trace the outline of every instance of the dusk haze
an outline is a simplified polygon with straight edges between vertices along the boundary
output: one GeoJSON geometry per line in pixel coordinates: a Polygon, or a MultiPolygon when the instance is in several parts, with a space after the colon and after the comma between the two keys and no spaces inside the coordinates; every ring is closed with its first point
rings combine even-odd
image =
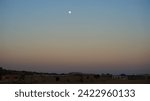
{"type": "Polygon", "coordinates": [[[19,70],[43,72],[54,73],[67,73],[71,72],[94,73],[106,73],[119,74],[123,73],[128,74],[146,74],[150,73],[150,0],[0,0],[0,66],[12,70],[19,70]]]}

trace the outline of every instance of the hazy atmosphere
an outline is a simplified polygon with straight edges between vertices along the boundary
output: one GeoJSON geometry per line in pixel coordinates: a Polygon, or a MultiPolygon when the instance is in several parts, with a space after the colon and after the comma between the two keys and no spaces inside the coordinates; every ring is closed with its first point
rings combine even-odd
{"type": "Polygon", "coordinates": [[[4,67],[8,69],[19,70],[23,70],[45,72],[52,72],[61,73],[72,72],[95,73],[136,73],[134,74],[143,73],[150,73],[150,0],[0,0],[0,66],[4,67]]]}

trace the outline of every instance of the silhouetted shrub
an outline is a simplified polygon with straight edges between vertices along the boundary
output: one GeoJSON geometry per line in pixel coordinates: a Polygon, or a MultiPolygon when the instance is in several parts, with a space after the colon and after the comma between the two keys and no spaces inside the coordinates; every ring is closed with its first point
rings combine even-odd
{"type": "Polygon", "coordinates": [[[94,75],[95,80],[96,79],[100,78],[100,75],[94,75]]]}
{"type": "Polygon", "coordinates": [[[112,74],[107,73],[106,76],[108,77],[112,77],[112,74]]]}
{"type": "Polygon", "coordinates": [[[126,76],[126,74],[120,74],[120,76],[126,76]]]}
{"type": "Polygon", "coordinates": [[[59,81],[61,79],[58,77],[56,77],[56,81],[59,81]]]}

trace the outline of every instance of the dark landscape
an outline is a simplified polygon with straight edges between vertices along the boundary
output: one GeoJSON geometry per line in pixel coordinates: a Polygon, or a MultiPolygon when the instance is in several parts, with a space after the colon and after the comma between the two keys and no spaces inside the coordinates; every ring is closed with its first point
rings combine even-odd
{"type": "Polygon", "coordinates": [[[8,70],[3,68],[4,67],[0,67],[0,83],[3,84],[150,84],[150,74],[136,75],[125,75],[127,74],[113,75],[108,73],[96,74],[86,74],[78,72],[73,72],[64,74],[50,73],[42,73],[38,72],[24,71],[8,70]]]}

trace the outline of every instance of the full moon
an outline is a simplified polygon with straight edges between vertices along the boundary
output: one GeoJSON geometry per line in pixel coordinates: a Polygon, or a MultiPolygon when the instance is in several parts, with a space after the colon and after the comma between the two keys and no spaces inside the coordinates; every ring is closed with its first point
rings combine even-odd
{"type": "Polygon", "coordinates": [[[68,10],[68,14],[71,14],[73,12],[69,11],[68,10]]]}

